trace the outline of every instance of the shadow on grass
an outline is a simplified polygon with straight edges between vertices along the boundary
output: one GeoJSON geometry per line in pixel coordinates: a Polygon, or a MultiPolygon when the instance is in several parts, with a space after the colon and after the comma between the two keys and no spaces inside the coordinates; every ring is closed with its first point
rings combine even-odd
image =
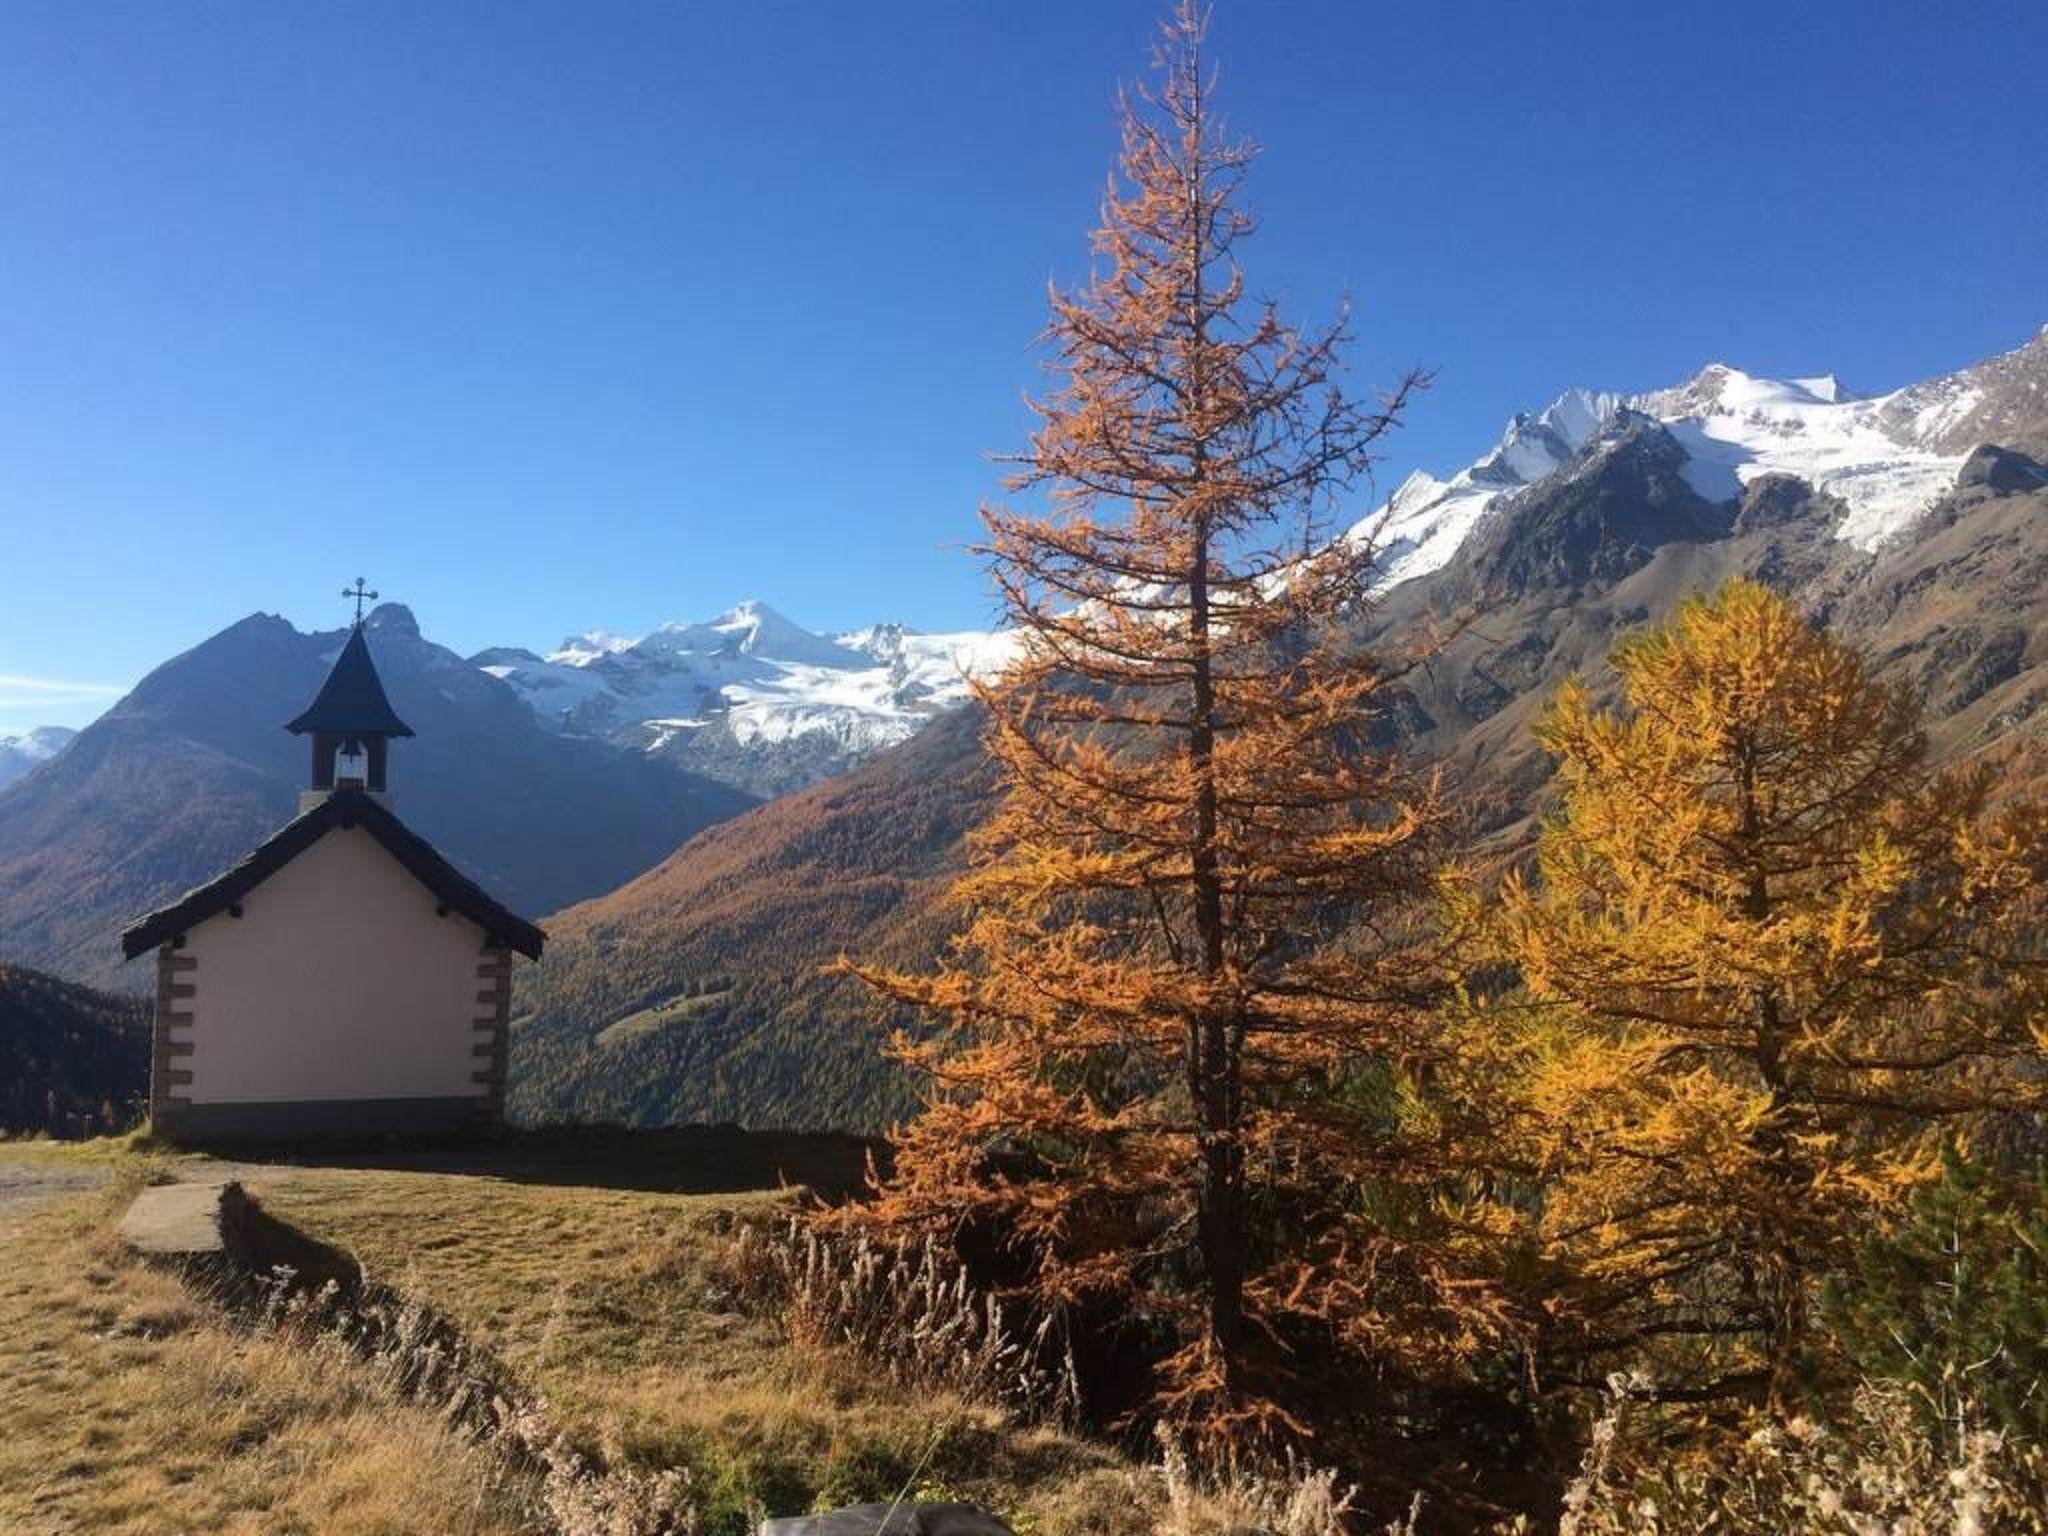
{"type": "Polygon", "coordinates": [[[870,1157],[883,1161],[887,1146],[874,1139],[841,1132],[753,1131],[730,1125],[664,1127],[574,1126],[494,1130],[449,1138],[386,1138],[308,1142],[212,1142],[180,1145],[176,1150],[202,1152],[227,1160],[265,1165],[365,1169],[450,1174],[525,1183],[690,1194],[738,1193],[800,1184],[831,1203],[844,1200],[863,1189],[870,1157]]]}

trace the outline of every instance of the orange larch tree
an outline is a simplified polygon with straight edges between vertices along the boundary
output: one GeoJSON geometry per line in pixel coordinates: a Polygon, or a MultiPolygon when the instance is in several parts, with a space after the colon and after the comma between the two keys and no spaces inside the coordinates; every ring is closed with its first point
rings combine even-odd
{"type": "Polygon", "coordinates": [[[1626,640],[1615,654],[1624,708],[1603,712],[1576,683],[1563,691],[1540,734],[1560,759],[1561,809],[1543,830],[1535,879],[1510,881],[1502,910],[1509,951],[1535,1001],[1524,1091],[1550,1183],[1541,1207],[1544,1236],[1583,1278],[1574,1317],[1580,1342],[1614,1361],[1647,1360],[1691,1393],[1755,1383],[1783,1411],[1796,1399],[1815,1284],[1862,1230],[1900,1208],[1904,1191],[1937,1168],[1935,1137],[1983,1109],[2040,1101],[2048,980],[2039,938],[2047,914],[2048,820],[2039,804],[1996,804],[1994,773],[1983,765],[1936,769],[1911,692],[1871,680],[1855,651],[1812,627],[1786,599],[1752,582],[1687,601],[1670,623],[1626,640]]]}
{"type": "Polygon", "coordinates": [[[1413,373],[1363,406],[1336,383],[1343,322],[1309,335],[1247,297],[1236,250],[1253,225],[1239,194],[1252,149],[1220,131],[1201,57],[1203,18],[1187,5],[1166,26],[1155,88],[1123,99],[1121,167],[1105,199],[1090,281],[1051,296],[1052,389],[1010,487],[1044,495],[1044,514],[985,508],[990,563],[1017,639],[1014,661],[979,690],[1004,791],[960,891],[971,919],[935,975],[851,968],[893,1000],[917,1005],[940,1027],[896,1046],[931,1086],[924,1111],[896,1133],[894,1167],[873,1214],[910,1225],[986,1220],[1029,1258],[1036,1295],[1051,1304],[1121,1298],[1174,1329],[1160,1409],[1228,1449],[1292,1424],[1281,1383],[1308,1338],[1460,1350],[1485,1333],[1476,1301],[1447,1326],[1402,1315],[1403,1298],[1440,1294],[1444,1254],[1374,1219],[1373,1182],[1402,1179],[1448,1131],[1407,1104],[1433,1050],[1424,999],[1440,968],[1426,921],[1447,815],[1435,784],[1386,748],[1395,674],[1342,646],[1338,621],[1366,602],[1370,560],[1322,526],[1423,380],[1413,373]]]}

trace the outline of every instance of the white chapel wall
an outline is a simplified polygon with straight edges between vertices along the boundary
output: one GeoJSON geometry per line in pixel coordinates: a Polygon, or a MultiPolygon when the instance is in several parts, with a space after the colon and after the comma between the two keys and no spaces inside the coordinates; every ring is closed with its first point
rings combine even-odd
{"type": "Polygon", "coordinates": [[[309,1100],[481,1097],[487,1090],[475,1082],[478,964],[484,935],[461,915],[436,916],[437,898],[404,870],[366,830],[335,828],[244,897],[240,919],[222,912],[190,930],[184,951],[199,962],[193,972],[191,1084],[185,1091],[193,1104],[309,1100]]]}

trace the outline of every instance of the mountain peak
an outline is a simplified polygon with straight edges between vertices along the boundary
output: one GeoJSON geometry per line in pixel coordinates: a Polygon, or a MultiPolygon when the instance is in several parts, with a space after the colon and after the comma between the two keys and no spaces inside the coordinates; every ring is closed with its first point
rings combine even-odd
{"type": "Polygon", "coordinates": [[[395,635],[413,638],[420,638],[420,627],[411,609],[402,603],[390,602],[377,605],[364,619],[364,627],[374,633],[395,635]]]}
{"type": "Polygon", "coordinates": [[[1659,547],[1672,542],[1705,543],[1727,536],[1733,511],[1703,498],[1688,480],[1686,451],[1661,421],[1623,406],[1571,463],[1534,485],[1499,496],[1460,554],[1476,595],[1525,591],[1539,587],[1569,589],[1587,581],[1613,582],[1647,562],[1659,547]]]}
{"type": "Polygon", "coordinates": [[[688,765],[752,792],[781,793],[837,771],[915,733],[934,715],[970,696],[967,675],[1003,665],[1008,653],[1003,632],[925,634],[893,621],[828,635],[808,630],[756,597],[700,622],[670,622],[628,645],[600,645],[596,636],[573,637],[562,650],[538,660],[509,647],[478,654],[477,662],[520,694],[549,729],[606,739],[688,765]]]}
{"type": "Polygon", "coordinates": [[[883,662],[892,661],[900,656],[907,641],[918,637],[918,632],[896,621],[886,621],[857,629],[834,634],[830,638],[837,645],[883,662]]]}
{"type": "Polygon", "coordinates": [[[1389,497],[1387,505],[1390,512],[1395,513],[1423,504],[1443,490],[1444,483],[1425,470],[1416,469],[1407,476],[1389,497]]]}
{"type": "Polygon", "coordinates": [[[1589,389],[1566,390],[1541,411],[1516,413],[1491,450],[1447,480],[1418,470],[1350,531],[1349,542],[1372,553],[1382,590],[1444,566],[1481,523],[1493,502],[1569,470],[1632,415],[1661,423],[1678,447],[1683,479],[1706,502],[1733,504],[1750,481],[1769,475],[1793,476],[1843,508],[1835,533],[1864,549],[1876,549],[1908,527],[1954,485],[1965,456],[1981,442],[2048,459],[2048,327],[2013,352],[1878,397],[1860,397],[1831,372],[1778,379],[1753,374],[1718,358],[1680,384],[1628,397],[1589,389]]]}
{"type": "Polygon", "coordinates": [[[1527,485],[1550,474],[1574,457],[1601,429],[1620,404],[1620,396],[1575,387],[1560,394],[1538,413],[1517,413],[1507,425],[1494,451],[1468,471],[1473,480],[1502,485],[1527,485]]]}
{"type": "Polygon", "coordinates": [[[73,729],[60,726],[44,726],[13,735],[0,734],[0,787],[9,784],[57,755],[78,733],[73,729]]]}
{"type": "Polygon", "coordinates": [[[546,660],[572,665],[585,665],[599,658],[628,650],[636,643],[630,638],[599,627],[564,637],[553,652],[547,655],[546,660]]]}
{"type": "Polygon", "coordinates": [[[749,597],[712,619],[707,627],[722,630],[742,630],[765,635],[800,635],[813,639],[823,638],[791,620],[760,599],[749,597]]]}
{"type": "Polygon", "coordinates": [[[1695,414],[1716,407],[1733,381],[1748,379],[1746,375],[1726,362],[1717,360],[1708,362],[1682,383],[1636,397],[1638,405],[1656,415],[1677,414],[1695,414]]]}
{"type": "Polygon", "coordinates": [[[1633,402],[1638,408],[1663,419],[1712,415],[1756,416],[1786,409],[1843,405],[1855,400],[1833,373],[1778,380],[1750,373],[1724,361],[1710,362],[1683,384],[1637,396],[1633,402]]]}

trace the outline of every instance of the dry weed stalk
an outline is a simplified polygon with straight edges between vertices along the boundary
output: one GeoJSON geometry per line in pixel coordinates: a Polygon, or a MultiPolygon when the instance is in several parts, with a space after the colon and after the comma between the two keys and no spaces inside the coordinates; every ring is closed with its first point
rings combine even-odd
{"type": "Polygon", "coordinates": [[[519,1387],[491,1353],[475,1345],[416,1296],[366,1280],[347,1290],[332,1278],[315,1288],[299,1286],[290,1266],[280,1266],[257,1278],[250,1313],[257,1332],[291,1339],[314,1351],[331,1351],[369,1369],[381,1388],[395,1398],[431,1407],[448,1427],[500,1455],[511,1480],[528,1484],[530,1513],[553,1536],[696,1536],[701,1524],[688,1473],[677,1468],[646,1471],[594,1462],[573,1447],[541,1398],[519,1387]]]}
{"type": "Polygon", "coordinates": [[[1938,1444],[1921,1425],[1905,1392],[1892,1384],[1864,1382],[1837,1423],[1802,1418],[1767,1424],[1715,1455],[1678,1452],[1650,1437],[1635,1445],[1626,1431],[1644,1383],[1637,1378],[1612,1383],[1609,1406],[1596,1426],[1583,1468],[1567,1492],[1559,1536],[1674,1536],[1707,1530],[1799,1533],[1803,1536],[2040,1536],[2048,1531],[2048,1466],[2039,1447],[2022,1446],[1986,1429],[1965,1429],[1952,1449],[1938,1444]]]}
{"type": "Polygon", "coordinates": [[[1054,1343],[1054,1316],[1048,1312],[1027,1334],[1014,1332],[997,1297],[976,1288],[963,1268],[931,1237],[900,1244],[879,1241],[866,1232],[850,1237],[828,1234],[794,1217],[785,1225],[742,1224],[735,1231],[721,1265],[727,1284],[746,1301],[778,1307],[790,1340],[801,1348],[849,1350],[902,1385],[953,1389],[974,1400],[998,1402],[1019,1419],[1061,1420],[1078,1406],[1072,1354],[1062,1351],[1057,1367],[1046,1366],[1054,1343]]]}
{"type": "MultiPolygon", "coordinates": [[[[1262,1536],[1351,1536],[1356,1489],[1340,1483],[1334,1470],[1314,1467],[1290,1453],[1282,1463],[1265,1471],[1198,1469],[1176,1438],[1162,1427],[1159,1436],[1163,1454],[1159,1470],[1165,1500],[1160,1536],[1233,1536],[1237,1533],[1258,1532],[1262,1536]]],[[[1418,1536],[1422,1499],[1417,1494],[1406,1515],[1384,1528],[1386,1536],[1418,1536]]]]}

